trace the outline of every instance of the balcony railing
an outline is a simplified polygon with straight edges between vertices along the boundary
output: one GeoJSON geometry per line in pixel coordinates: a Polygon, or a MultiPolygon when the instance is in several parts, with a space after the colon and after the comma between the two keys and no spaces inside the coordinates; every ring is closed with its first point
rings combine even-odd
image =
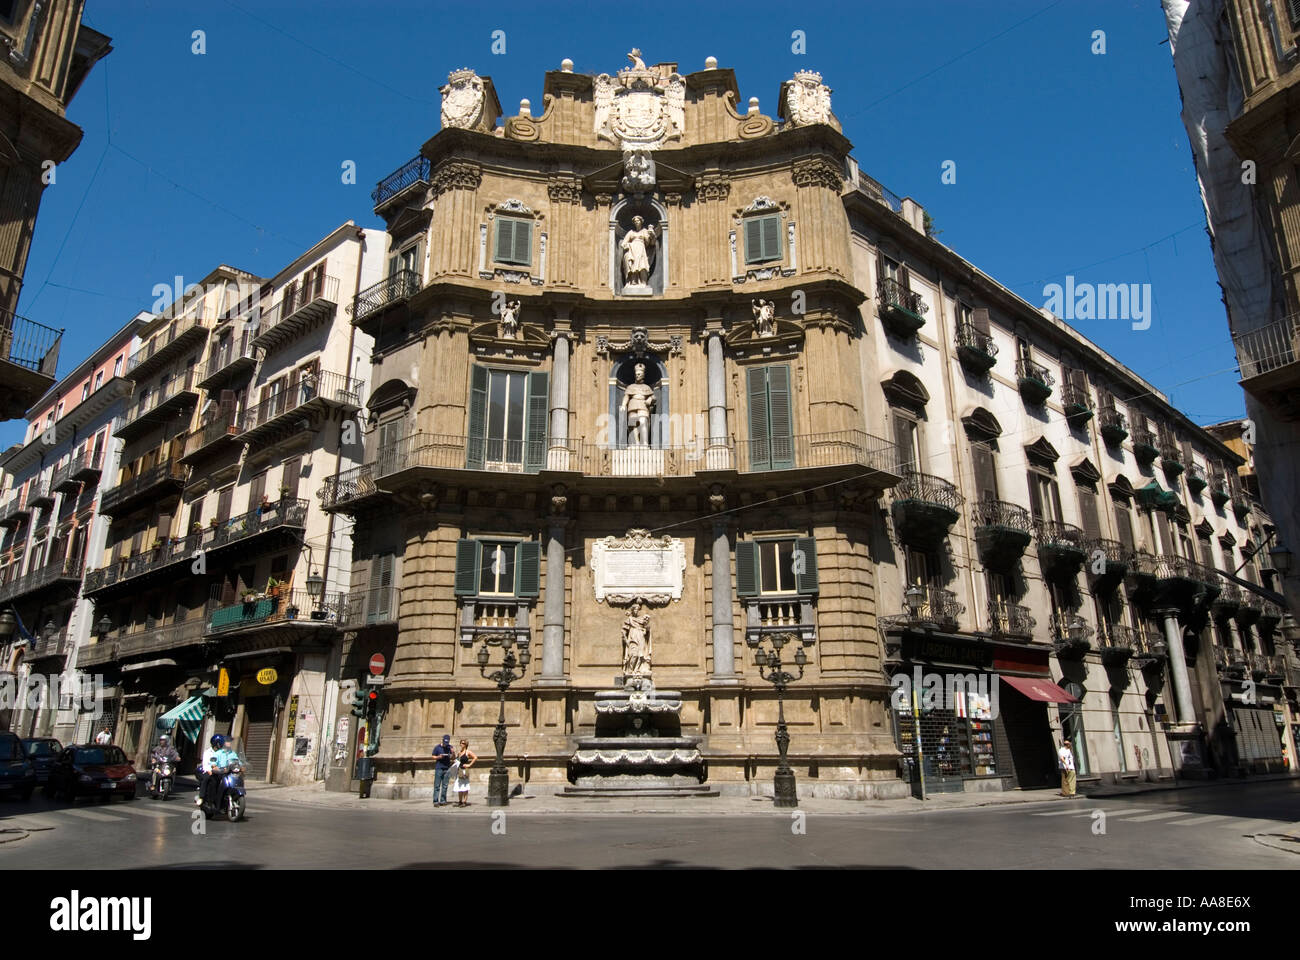
{"type": "Polygon", "coordinates": [[[124,427],[130,432],[129,428],[147,414],[151,413],[188,399],[184,395],[193,393],[193,399],[197,399],[197,388],[194,382],[194,369],[189,369],[182,376],[178,376],[161,385],[158,389],[148,394],[126,411],[122,418],[122,426],[118,428],[117,434],[122,435],[124,427]]]}
{"type": "Polygon", "coordinates": [[[1085,545],[1090,561],[1089,572],[1097,577],[1114,580],[1124,578],[1133,560],[1134,550],[1119,541],[1107,538],[1088,538],[1085,545]],[[1096,566],[1096,561],[1100,561],[1100,568],[1096,566]]]}
{"type": "Polygon", "coordinates": [[[1016,368],[1019,386],[1022,396],[1031,402],[1037,404],[1044,402],[1051,393],[1055,383],[1055,378],[1045,366],[1036,363],[1025,357],[1021,357],[1017,362],[1016,368]]]}
{"type": "Polygon", "coordinates": [[[5,322],[0,322],[0,356],[12,363],[25,369],[51,378],[55,377],[61,341],[64,330],[52,328],[18,315],[14,315],[5,322]]]}
{"type": "Polygon", "coordinates": [[[186,438],[183,454],[183,459],[189,459],[214,444],[226,439],[232,439],[238,435],[240,431],[236,424],[223,418],[210,422],[202,424],[186,438]]]}
{"type": "Polygon", "coordinates": [[[72,457],[69,462],[56,470],[52,478],[52,485],[55,489],[67,490],[98,475],[102,469],[103,451],[91,448],[83,451],[81,455],[72,457]]]}
{"type": "Polygon", "coordinates": [[[48,476],[42,480],[31,485],[28,492],[28,505],[32,507],[47,510],[53,506],[54,494],[52,478],[48,476]]]}
{"type": "Polygon", "coordinates": [[[357,294],[352,305],[353,322],[358,323],[367,317],[393,304],[405,301],[421,289],[421,277],[413,271],[404,269],[396,272],[357,294]]]}
{"type": "Polygon", "coordinates": [[[1036,622],[1028,607],[998,599],[991,599],[988,604],[990,631],[993,635],[1024,639],[1032,638],[1036,622]]]}
{"type": "Polygon", "coordinates": [[[332,372],[323,372],[319,374],[303,374],[300,380],[285,390],[267,399],[247,410],[241,422],[241,435],[257,430],[313,401],[320,400],[359,408],[361,401],[362,381],[332,372]]]}
{"type": "Polygon", "coordinates": [[[1242,380],[1249,380],[1293,364],[1300,358],[1300,314],[1276,321],[1265,326],[1233,337],[1242,380]]]}
{"type": "Polygon", "coordinates": [[[769,598],[756,597],[745,601],[746,624],[746,640],[772,633],[790,633],[798,635],[801,640],[811,644],[816,639],[816,621],[812,595],[794,595],[785,597],[769,598]]]}
{"type": "Polygon", "coordinates": [[[1099,626],[1097,637],[1098,647],[1104,661],[1111,662],[1122,662],[1133,656],[1139,648],[1138,632],[1125,624],[1109,624],[1102,622],[1099,626]]]}
{"type": "Polygon", "coordinates": [[[1182,473],[1186,467],[1183,461],[1184,456],[1180,447],[1175,441],[1167,440],[1159,443],[1159,449],[1162,465],[1166,472],[1175,475],[1182,473]]]}
{"type": "Polygon", "coordinates": [[[940,477],[912,470],[906,470],[895,489],[895,496],[899,499],[921,501],[943,507],[955,512],[963,505],[964,499],[954,484],[940,477]]]}
{"type": "Polygon", "coordinates": [[[1125,415],[1113,407],[1103,407],[1100,412],[1098,418],[1100,431],[1105,441],[1112,446],[1117,446],[1128,437],[1128,424],[1125,415]]]}
{"type": "Polygon", "coordinates": [[[0,586],[0,601],[6,601],[38,591],[60,581],[72,584],[79,582],[82,575],[82,562],[78,559],[65,559],[47,565],[0,586]]]}
{"type": "Polygon", "coordinates": [[[319,494],[324,509],[330,510],[381,492],[375,480],[377,463],[368,463],[326,478],[319,494]]]}
{"type": "Polygon", "coordinates": [[[1092,648],[1091,638],[1095,632],[1093,627],[1080,615],[1069,613],[1054,613],[1051,617],[1049,623],[1053,643],[1059,655],[1067,655],[1080,656],[1092,648]]]}
{"type": "Polygon", "coordinates": [[[1187,465],[1185,480],[1190,491],[1193,495],[1197,495],[1204,491],[1208,485],[1209,481],[1204,467],[1199,464],[1193,462],[1187,465]]]}
{"type": "Polygon", "coordinates": [[[430,160],[422,156],[417,156],[380,181],[372,194],[372,199],[376,208],[380,207],[388,201],[408,188],[418,183],[427,183],[430,175],[430,160]]]}
{"type": "Polygon", "coordinates": [[[237,340],[233,337],[225,342],[209,359],[204,366],[198,385],[205,389],[211,389],[233,376],[241,369],[252,369],[256,364],[256,353],[252,341],[252,330],[245,330],[237,340]]]}
{"type": "Polygon", "coordinates": [[[1080,426],[1092,417],[1094,412],[1092,397],[1086,386],[1081,385],[1074,381],[1067,379],[1062,388],[1061,398],[1065,414],[1071,425],[1076,427],[1080,426]]]}
{"type": "Polygon", "coordinates": [[[107,664],[117,658],[117,642],[111,638],[102,638],[96,641],[81,645],[78,649],[76,665],[78,669],[84,670],[89,667],[107,664]]]}
{"type": "Polygon", "coordinates": [[[192,341],[196,342],[206,335],[208,318],[196,314],[171,321],[164,330],[156,334],[138,351],[129,358],[126,367],[127,376],[138,381],[148,375],[150,371],[161,368],[168,358],[179,353],[183,344],[192,341]]]}
{"type": "Polygon", "coordinates": [[[177,461],[168,460],[158,464],[142,473],[103,492],[100,507],[101,512],[108,512],[146,493],[163,484],[182,483],[188,478],[189,472],[187,467],[177,461]]]}
{"type": "Polygon", "coordinates": [[[386,586],[366,586],[348,593],[343,625],[353,627],[397,622],[398,614],[399,592],[396,586],[391,584],[386,586]]]}
{"type": "MultiPolygon", "coordinates": [[[[838,466],[861,466],[896,477],[900,472],[896,444],[862,431],[850,430],[816,434],[800,435],[788,438],[749,440],[736,444],[736,469],[742,473],[838,466]]],[[[710,451],[698,450],[704,456],[696,470],[713,469],[720,465],[707,462],[710,451]]]]}
{"type": "Polygon", "coordinates": [[[978,547],[982,558],[986,564],[992,567],[1004,566],[1020,558],[1032,538],[1032,528],[1030,514],[1024,507],[1010,502],[991,500],[981,500],[973,503],[971,508],[978,547]]]}
{"type": "Polygon", "coordinates": [[[965,607],[956,599],[956,594],[949,590],[930,586],[916,586],[905,589],[903,613],[879,618],[882,627],[889,629],[923,628],[927,627],[951,631],[957,629],[960,617],[965,613],[965,607]]]}
{"type": "Polygon", "coordinates": [[[205,638],[205,620],[200,616],[192,616],[182,621],[156,625],[146,622],[144,629],[134,632],[118,633],[115,639],[117,648],[116,659],[156,654],[175,649],[202,644],[205,638]]]}
{"type": "Polygon", "coordinates": [[[38,634],[28,647],[26,659],[30,660],[66,656],[70,648],[70,638],[65,628],[49,634],[38,634]]]}
{"type": "Polygon", "coordinates": [[[310,323],[323,318],[333,311],[338,301],[339,279],[331,276],[326,276],[315,282],[306,280],[286,291],[279,302],[269,310],[263,313],[257,327],[252,333],[252,342],[258,347],[272,347],[287,340],[310,323]]]}
{"type": "Polygon", "coordinates": [[[1136,459],[1141,463],[1148,464],[1152,462],[1160,452],[1156,435],[1147,428],[1137,428],[1132,431],[1133,448],[1136,459]]]}
{"type": "Polygon", "coordinates": [[[479,598],[461,605],[460,642],[463,648],[472,646],[477,636],[484,634],[513,634],[517,637],[530,637],[529,619],[532,605],[526,600],[502,598],[479,598]]]}
{"type": "Polygon", "coordinates": [[[960,361],[967,367],[977,372],[985,372],[995,365],[998,352],[998,347],[991,335],[978,329],[970,321],[963,321],[958,324],[956,331],[956,344],[960,361]]]}
{"type": "Polygon", "coordinates": [[[918,293],[911,291],[899,281],[886,277],[878,281],[879,312],[882,322],[897,335],[906,336],[913,334],[923,326],[925,321],[924,316],[928,309],[918,293]]]}
{"type": "Polygon", "coordinates": [[[17,526],[29,517],[32,511],[30,506],[16,494],[0,511],[0,526],[17,526]]]}
{"type": "Polygon", "coordinates": [[[346,594],[326,593],[318,600],[314,599],[304,590],[292,590],[280,595],[251,597],[234,604],[216,607],[210,611],[207,620],[207,634],[211,635],[263,624],[299,621],[312,621],[336,624],[342,623],[346,616],[348,600],[346,594]]]}

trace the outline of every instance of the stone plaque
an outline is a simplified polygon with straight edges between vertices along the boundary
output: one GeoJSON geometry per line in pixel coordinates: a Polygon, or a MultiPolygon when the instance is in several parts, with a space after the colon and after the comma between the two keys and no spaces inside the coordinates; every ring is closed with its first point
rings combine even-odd
{"type": "Polygon", "coordinates": [[[628,603],[637,598],[650,603],[664,603],[681,600],[685,562],[684,542],[668,536],[654,538],[647,529],[634,529],[624,538],[607,537],[593,545],[591,561],[596,599],[600,602],[628,603]]]}

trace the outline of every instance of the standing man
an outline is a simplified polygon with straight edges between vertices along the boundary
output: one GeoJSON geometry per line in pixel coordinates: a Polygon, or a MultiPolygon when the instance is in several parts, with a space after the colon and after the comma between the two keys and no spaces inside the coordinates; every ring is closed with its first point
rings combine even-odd
{"type": "Polygon", "coordinates": [[[106,724],[95,738],[95,743],[100,746],[107,746],[112,744],[112,737],[109,728],[106,724]]]}
{"type": "Polygon", "coordinates": [[[434,749],[432,753],[435,759],[434,802],[435,807],[445,806],[447,802],[447,793],[450,769],[454,754],[450,741],[450,735],[444,735],[441,742],[434,749]]]}
{"type": "Polygon", "coordinates": [[[1071,797],[1075,795],[1076,785],[1075,759],[1069,741],[1063,737],[1062,744],[1058,752],[1058,764],[1061,774],[1061,797],[1071,797]]]}

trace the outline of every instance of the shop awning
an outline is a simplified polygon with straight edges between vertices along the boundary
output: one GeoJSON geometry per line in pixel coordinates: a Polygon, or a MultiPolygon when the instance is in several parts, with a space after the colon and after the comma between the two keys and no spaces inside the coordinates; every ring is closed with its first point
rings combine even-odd
{"type": "Polygon", "coordinates": [[[1035,701],[1055,703],[1076,703],[1078,699],[1050,681],[1045,679],[1005,676],[1000,678],[1030,699],[1035,701]]]}
{"type": "Polygon", "coordinates": [[[157,718],[155,725],[158,731],[167,731],[175,724],[179,724],[182,735],[192,742],[196,742],[201,723],[207,712],[207,706],[202,699],[213,692],[212,688],[208,688],[198,695],[189,698],[157,718]]]}

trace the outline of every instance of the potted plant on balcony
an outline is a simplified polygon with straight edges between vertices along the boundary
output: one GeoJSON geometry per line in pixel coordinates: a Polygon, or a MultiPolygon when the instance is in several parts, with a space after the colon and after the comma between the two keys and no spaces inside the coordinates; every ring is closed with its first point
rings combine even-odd
{"type": "Polygon", "coordinates": [[[197,521],[193,521],[190,526],[190,531],[191,535],[196,535],[202,532],[202,525],[197,521]]]}
{"type": "Polygon", "coordinates": [[[273,577],[269,577],[265,589],[265,594],[272,599],[278,599],[280,598],[283,585],[273,577]]]}
{"type": "Polygon", "coordinates": [[[152,549],[156,551],[160,549],[166,545],[166,541],[160,537],[156,537],[152,544],[152,549]]]}
{"type": "Polygon", "coordinates": [[[218,527],[218,521],[216,518],[212,518],[209,523],[209,528],[215,531],[218,527]]]}
{"type": "Polygon", "coordinates": [[[296,604],[291,600],[285,611],[286,618],[289,620],[295,620],[299,613],[299,609],[296,604]]]}
{"type": "Polygon", "coordinates": [[[282,486],[280,489],[280,496],[282,501],[289,499],[291,492],[291,488],[288,486],[282,486]]]}

